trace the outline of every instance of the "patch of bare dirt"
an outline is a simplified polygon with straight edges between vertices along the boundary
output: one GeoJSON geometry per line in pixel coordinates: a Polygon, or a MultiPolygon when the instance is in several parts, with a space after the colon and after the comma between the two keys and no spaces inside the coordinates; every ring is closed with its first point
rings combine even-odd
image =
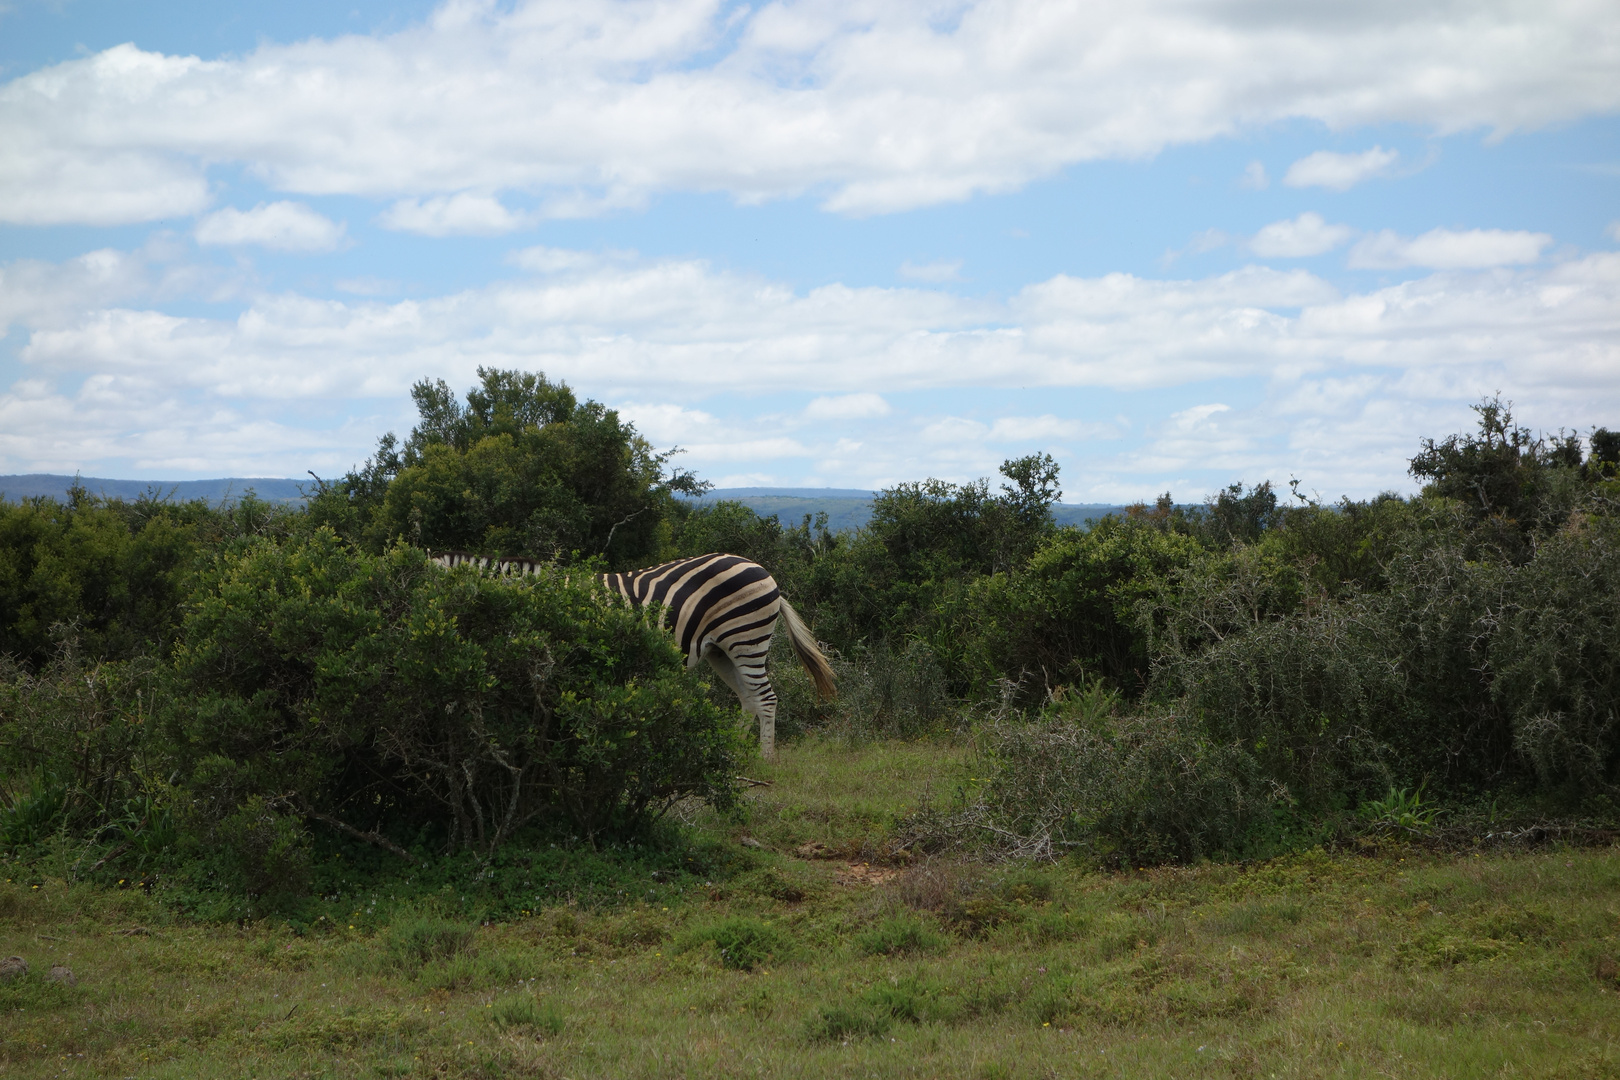
{"type": "Polygon", "coordinates": [[[845,868],[835,871],[834,878],[839,884],[854,886],[876,886],[885,883],[898,875],[900,871],[891,867],[873,866],[868,863],[851,863],[845,868]]]}

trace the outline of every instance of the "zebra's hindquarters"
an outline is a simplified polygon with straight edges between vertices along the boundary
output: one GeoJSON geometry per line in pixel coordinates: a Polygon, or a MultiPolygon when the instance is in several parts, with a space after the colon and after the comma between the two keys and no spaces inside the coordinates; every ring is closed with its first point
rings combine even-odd
{"type": "Polygon", "coordinates": [[[776,693],[768,678],[767,659],[776,623],[780,616],[797,657],[810,673],[820,695],[827,696],[833,692],[832,671],[806,627],[782,597],[774,578],[761,565],[738,556],[715,553],[621,574],[602,574],[601,583],[612,593],[640,606],[661,605],[664,624],[676,636],[689,667],[705,660],[737,696],[743,709],[759,719],[761,756],[774,758],[776,693]]]}

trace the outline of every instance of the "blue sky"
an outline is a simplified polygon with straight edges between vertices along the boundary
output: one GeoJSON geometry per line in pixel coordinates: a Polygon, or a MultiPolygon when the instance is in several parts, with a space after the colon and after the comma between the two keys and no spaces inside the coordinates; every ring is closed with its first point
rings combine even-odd
{"type": "Polygon", "coordinates": [[[368,3],[345,5],[10,0],[0,14],[0,469],[159,479],[341,472],[366,457],[381,432],[410,427],[409,385],[423,377],[468,386],[480,364],[541,370],[622,411],[659,447],[684,446],[683,465],[718,483],[875,487],[928,476],[965,481],[1035,449],[1058,457],[1069,502],[1198,497],[1228,482],[1297,479],[1328,498],[1412,487],[1404,469],[1420,438],[1468,426],[1469,404],[1498,391],[1536,428],[1620,426],[1620,3],[1149,3],[1125,6],[1035,3],[368,3]]]}

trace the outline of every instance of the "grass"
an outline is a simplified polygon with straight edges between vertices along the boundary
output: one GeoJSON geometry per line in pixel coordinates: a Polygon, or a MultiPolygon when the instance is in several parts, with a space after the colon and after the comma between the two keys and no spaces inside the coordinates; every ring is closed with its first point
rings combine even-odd
{"type": "Polygon", "coordinates": [[[800,742],[759,777],[749,821],[700,823],[722,845],[745,835],[770,849],[743,848],[729,877],[664,884],[656,897],[554,904],[486,926],[440,910],[396,911],[388,921],[322,919],[298,934],[284,921],[192,922],[140,891],[20,879],[0,885],[0,956],[24,955],[29,974],[0,985],[0,1076],[169,1077],[699,1077],[1421,1077],[1425,1076],[1620,1077],[1620,849],[1439,856],[1393,842],[1364,854],[1310,852],[1262,863],[1097,875],[1077,867],[977,866],[933,862],[855,874],[848,859],[793,857],[792,850],[812,841],[859,855],[881,847],[884,826],[934,794],[960,753],[950,745],[849,746],[800,742]],[[70,966],[76,981],[50,981],[52,965],[70,966]]]}
{"type": "Polygon", "coordinates": [[[897,821],[925,808],[943,806],[948,800],[969,752],[965,745],[948,741],[857,743],[811,736],[782,746],[775,764],[755,763],[753,775],[771,785],[753,790],[749,818],[741,831],[781,851],[795,851],[808,844],[821,846],[820,855],[888,858],[891,829],[897,821]]]}

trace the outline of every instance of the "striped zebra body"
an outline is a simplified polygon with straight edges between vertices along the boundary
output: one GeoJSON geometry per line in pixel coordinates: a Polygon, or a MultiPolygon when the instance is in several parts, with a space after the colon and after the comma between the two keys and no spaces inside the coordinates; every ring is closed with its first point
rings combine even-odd
{"type": "MultiPolygon", "coordinates": [[[[678,560],[641,570],[597,575],[597,582],[611,594],[639,608],[652,606],[660,610],[663,625],[676,636],[689,668],[706,661],[737,696],[744,710],[759,719],[761,755],[773,759],[777,696],[768,678],[767,659],[775,626],[780,619],[794,651],[823,696],[831,696],[835,688],[831,669],[805,625],[781,594],[774,579],[761,565],[738,556],[716,553],[678,560]]],[[[529,576],[546,564],[520,559],[488,559],[456,552],[435,556],[432,561],[447,568],[465,566],[505,576],[529,576]]]]}

